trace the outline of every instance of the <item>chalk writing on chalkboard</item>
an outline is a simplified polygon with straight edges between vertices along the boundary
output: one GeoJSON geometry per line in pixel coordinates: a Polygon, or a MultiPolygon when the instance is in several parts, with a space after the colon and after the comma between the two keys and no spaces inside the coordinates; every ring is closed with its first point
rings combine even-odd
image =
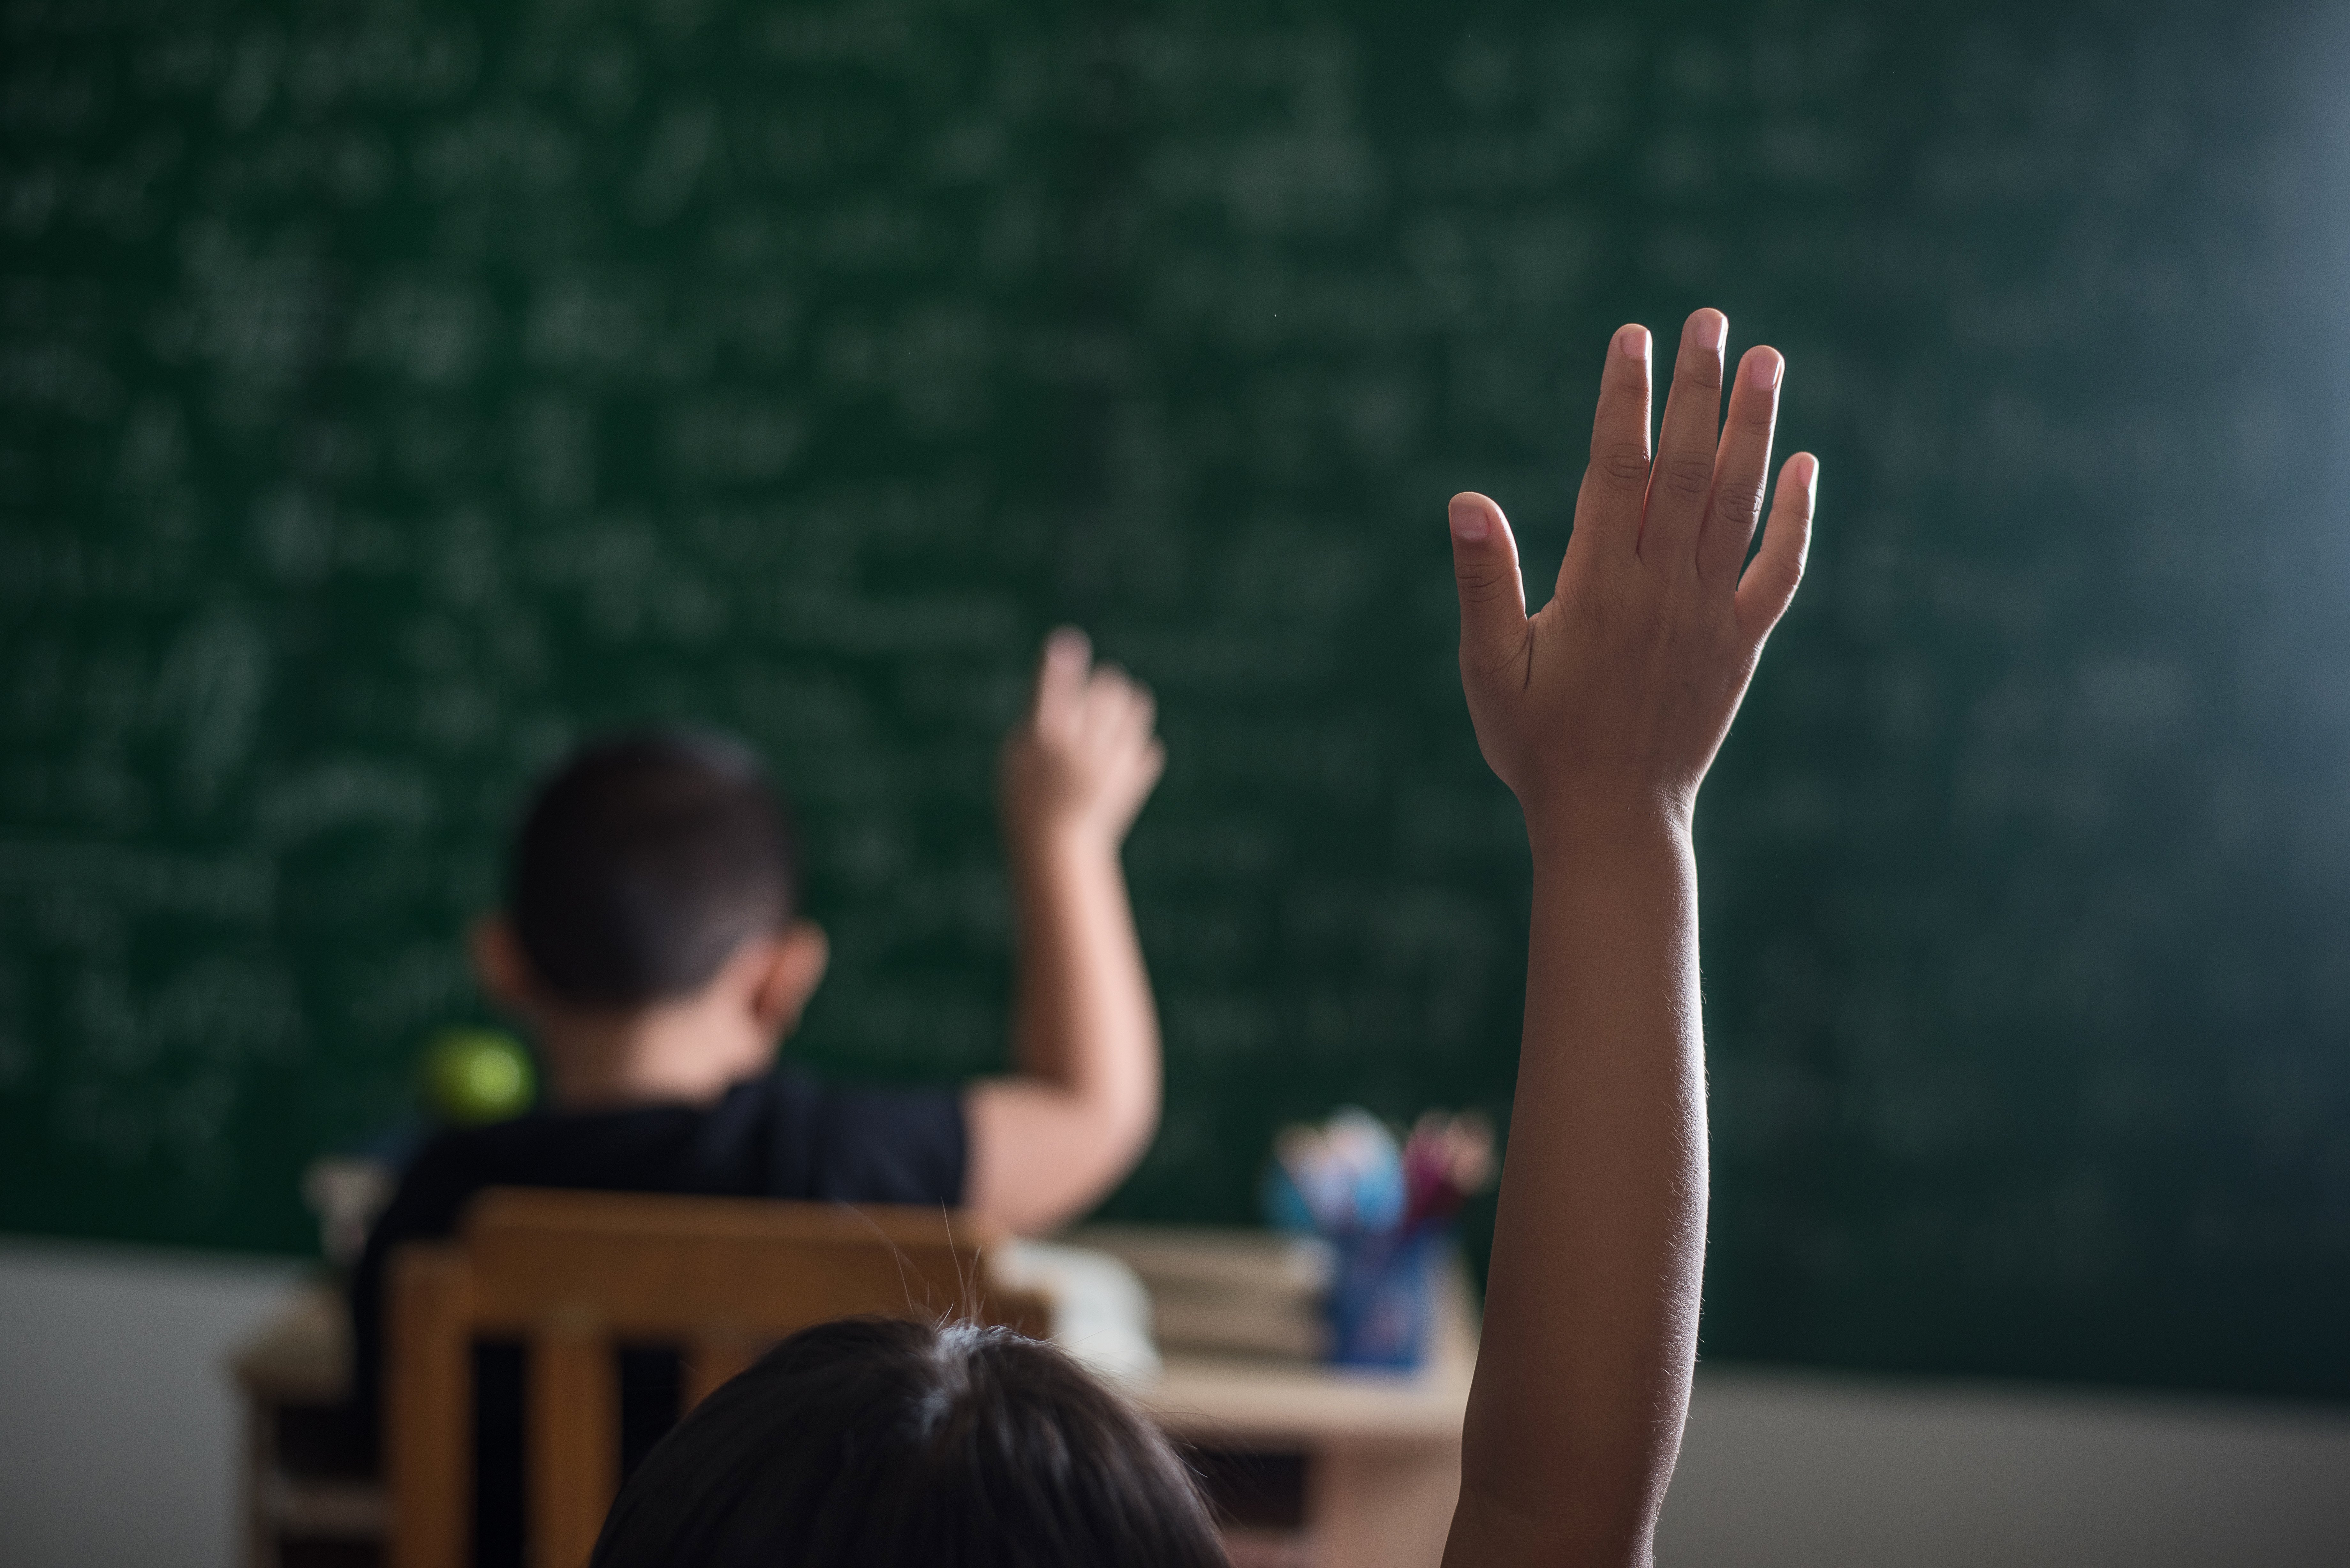
{"type": "Polygon", "coordinates": [[[756,743],[797,803],[837,964],[793,1050],[838,1074],[950,1079],[1003,1065],[1010,922],[990,795],[993,749],[1045,628],[1076,618],[1156,688],[1172,762],[1128,854],[1169,1041],[1166,1124],[1118,1212],[1244,1220],[1271,1127],[1350,1099],[1399,1116],[1432,1103],[1508,1109],[1525,929],[1521,828],[1459,711],[1441,500],[1473,485],[1509,507],[1538,601],[1565,545],[1595,363],[1611,328],[1713,303],[1790,357],[1784,433],[1825,459],[1825,522],[1808,583],[1721,763],[1700,822],[1716,1153],[1708,1354],[2343,1394],[2318,1308],[2350,1282],[2350,733],[2333,441],[2311,331],[2338,335],[2334,230],[2309,215],[2342,178],[2316,61],[2342,53],[2303,7],[2134,17],[2058,4],[2030,25],[1839,4],[1538,15],[1517,6],[1010,10],[957,0],[284,7],[16,5],[0,25],[0,1226],[54,1232],[298,1249],[297,1168],[411,1116],[419,1042],[481,1011],[462,951],[527,781],[584,732],[643,721],[718,723],[756,743]]]}

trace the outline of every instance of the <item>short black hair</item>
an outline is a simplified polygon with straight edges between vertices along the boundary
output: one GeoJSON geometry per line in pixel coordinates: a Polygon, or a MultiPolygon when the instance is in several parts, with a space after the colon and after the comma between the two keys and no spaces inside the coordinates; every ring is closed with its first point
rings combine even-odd
{"type": "Polygon", "coordinates": [[[1055,1347],[997,1328],[864,1318],[825,1324],[795,1334],[702,1402],[649,1453],[620,1490],[591,1559],[590,1568],[1226,1568],[1227,1560],[1196,1485],[1165,1438],[1128,1403],[1055,1347]]]}
{"type": "Polygon", "coordinates": [[[515,838],[509,867],[506,915],[536,980],[560,1001],[594,1008],[632,1008],[694,992],[710,980],[746,937],[782,930],[796,914],[798,856],[787,813],[748,747],[718,734],[650,730],[594,740],[577,750],[537,788],[515,838]]]}

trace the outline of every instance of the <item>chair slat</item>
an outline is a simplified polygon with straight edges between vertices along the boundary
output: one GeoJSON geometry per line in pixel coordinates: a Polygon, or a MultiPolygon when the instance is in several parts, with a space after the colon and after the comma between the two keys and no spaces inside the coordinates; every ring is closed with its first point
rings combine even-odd
{"type": "Polygon", "coordinates": [[[570,1303],[593,1301],[612,1332],[624,1338],[660,1338],[686,1323],[723,1323],[759,1338],[778,1339],[811,1324],[863,1314],[926,1318],[968,1317],[1041,1334],[1049,1330],[1049,1313],[1039,1300],[993,1286],[984,1265],[986,1248],[1001,1244],[1001,1234],[971,1218],[931,1210],[495,1189],[474,1200],[463,1233],[474,1262],[473,1312],[482,1331],[525,1333],[548,1312],[570,1303]]]}
{"type": "Polygon", "coordinates": [[[452,1246],[419,1245],[402,1249],[392,1262],[387,1348],[390,1366],[398,1370],[387,1386],[388,1478],[392,1501],[389,1568],[460,1568],[468,1560],[473,1483],[473,1398],[467,1268],[463,1253],[452,1246]]]}
{"type": "Polygon", "coordinates": [[[579,1568],[588,1561],[617,1489],[619,1434],[619,1390],[615,1342],[593,1312],[575,1306],[543,1323],[529,1342],[530,1542],[533,1568],[579,1568]]]}

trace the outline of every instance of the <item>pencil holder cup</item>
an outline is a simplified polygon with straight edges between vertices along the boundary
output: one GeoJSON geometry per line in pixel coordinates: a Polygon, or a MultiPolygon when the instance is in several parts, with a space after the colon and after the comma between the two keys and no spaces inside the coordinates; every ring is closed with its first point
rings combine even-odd
{"type": "Polygon", "coordinates": [[[1336,1365],[1405,1370],[1418,1368],[1426,1359],[1432,1315],[1433,1280],[1442,1236],[1436,1226],[1415,1226],[1388,1231],[1361,1232],[1334,1238],[1337,1263],[1326,1302],[1330,1361],[1336,1365]]]}

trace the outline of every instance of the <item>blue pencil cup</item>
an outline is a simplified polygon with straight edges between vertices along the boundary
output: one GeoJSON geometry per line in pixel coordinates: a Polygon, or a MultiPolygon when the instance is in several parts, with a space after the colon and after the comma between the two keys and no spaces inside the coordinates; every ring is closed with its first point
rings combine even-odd
{"type": "Polygon", "coordinates": [[[1387,1232],[1360,1232],[1334,1239],[1338,1261],[1325,1306],[1330,1335],[1328,1360],[1337,1365],[1393,1369],[1416,1369],[1426,1358],[1432,1312],[1433,1282],[1441,1234],[1436,1227],[1421,1226],[1387,1232]]]}

